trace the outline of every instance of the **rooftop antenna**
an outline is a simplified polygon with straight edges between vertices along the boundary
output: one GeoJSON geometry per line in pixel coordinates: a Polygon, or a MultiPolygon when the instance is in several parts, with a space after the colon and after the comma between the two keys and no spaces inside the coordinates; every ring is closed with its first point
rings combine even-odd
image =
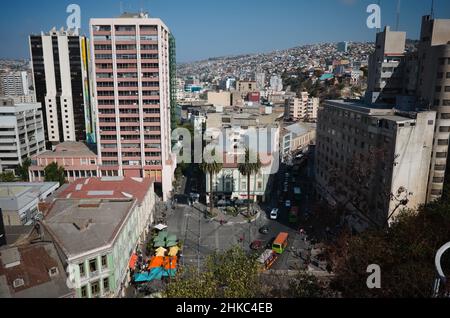
{"type": "Polygon", "coordinates": [[[401,4],[401,0],[399,0],[397,1],[397,5],[396,22],[396,31],[399,31],[400,16],[401,4]]]}
{"type": "Polygon", "coordinates": [[[434,0],[432,0],[431,3],[431,18],[434,19],[434,4],[435,4],[434,0]]]}
{"type": "MultiPolygon", "coordinates": [[[[381,7],[381,0],[378,0],[378,6],[381,7]]],[[[379,28],[375,29],[377,30],[377,34],[378,33],[382,30],[379,28]]]]}

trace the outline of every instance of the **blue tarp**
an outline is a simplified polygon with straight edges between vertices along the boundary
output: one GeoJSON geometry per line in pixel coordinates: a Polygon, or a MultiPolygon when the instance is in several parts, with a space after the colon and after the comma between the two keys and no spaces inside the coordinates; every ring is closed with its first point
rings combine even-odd
{"type": "Polygon", "coordinates": [[[134,282],[139,283],[146,282],[150,282],[154,280],[161,280],[163,276],[164,277],[175,277],[176,273],[176,269],[172,270],[165,270],[164,268],[160,267],[159,268],[155,268],[148,272],[139,273],[134,275],[134,282]]]}

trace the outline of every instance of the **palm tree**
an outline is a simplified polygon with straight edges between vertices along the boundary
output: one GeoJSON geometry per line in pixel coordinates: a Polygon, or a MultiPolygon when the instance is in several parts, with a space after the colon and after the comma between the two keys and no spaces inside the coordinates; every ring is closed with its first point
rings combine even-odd
{"type": "Polygon", "coordinates": [[[256,162],[251,162],[252,157],[249,149],[247,148],[245,152],[245,162],[238,165],[238,169],[241,175],[246,176],[247,178],[247,214],[250,215],[250,179],[251,175],[256,174],[260,171],[262,165],[260,159],[259,154],[257,157],[256,162]]]}
{"type": "MultiPolygon", "coordinates": [[[[209,175],[210,190],[210,203],[209,201],[210,206],[210,210],[209,212],[212,217],[213,213],[213,193],[214,191],[213,186],[213,182],[214,176],[218,174],[222,169],[224,164],[220,163],[219,163],[214,160],[214,161],[210,163],[204,162],[200,165],[201,169],[204,173],[209,175]]],[[[212,153],[213,158],[215,154],[215,149],[212,153]]]]}

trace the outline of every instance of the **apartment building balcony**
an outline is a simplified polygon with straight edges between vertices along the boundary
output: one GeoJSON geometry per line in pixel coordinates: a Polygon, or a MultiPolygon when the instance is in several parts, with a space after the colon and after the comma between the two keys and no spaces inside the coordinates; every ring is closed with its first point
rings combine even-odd
{"type": "MultiPolygon", "coordinates": [[[[14,152],[14,150],[17,152],[10,153],[0,152],[0,155],[2,158],[15,159],[16,162],[18,159],[17,149],[13,149],[14,152]]],[[[5,161],[6,160],[2,160],[2,166],[5,161]]],[[[12,159],[11,161],[13,161],[12,159]]]]}
{"type": "Polygon", "coordinates": [[[17,151],[17,145],[4,145],[6,144],[2,142],[1,144],[0,142],[0,146],[1,150],[0,152],[5,151],[17,151]]]}
{"type": "Polygon", "coordinates": [[[98,30],[94,30],[93,33],[94,36],[109,36],[111,35],[111,31],[102,30],[96,31],[98,30]]]}
{"type": "MultiPolygon", "coordinates": [[[[131,64],[137,64],[137,59],[116,59],[116,63],[119,64],[119,63],[128,64],[128,63],[131,64]]],[[[133,54],[135,54],[134,52],[133,54]]]]}
{"type": "MultiPolygon", "coordinates": [[[[95,46],[96,45],[111,45],[112,42],[111,39],[94,39],[95,46]]],[[[101,52],[101,50],[100,50],[96,50],[94,51],[101,52]]],[[[106,34],[108,35],[103,35],[106,36],[110,36],[110,34],[106,34]]]]}
{"type": "Polygon", "coordinates": [[[141,28],[140,33],[141,36],[144,35],[158,36],[158,31],[156,30],[146,30],[141,28]]]}
{"type": "MultiPolygon", "coordinates": [[[[154,73],[158,73],[159,75],[159,68],[154,68],[155,67],[151,68],[142,68],[142,72],[154,73]]],[[[143,63],[157,63],[159,62],[154,62],[154,60],[142,60],[143,63]]],[[[159,77],[155,78],[153,79],[158,79],[159,81],[159,77]]]]}
{"type": "Polygon", "coordinates": [[[103,131],[101,128],[100,131],[100,135],[111,136],[111,135],[113,136],[117,136],[118,132],[116,130],[112,131],[103,131]]]}
{"type": "Polygon", "coordinates": [[[115,33],[116,36],[136,36],[136,30],[116,30],[115,33]]]}

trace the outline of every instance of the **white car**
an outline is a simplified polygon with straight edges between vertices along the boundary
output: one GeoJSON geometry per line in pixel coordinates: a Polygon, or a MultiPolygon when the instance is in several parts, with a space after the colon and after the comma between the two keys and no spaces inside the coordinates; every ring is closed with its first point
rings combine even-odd
{"type": "Polygon", "coordinates": [[[279,210],[277,209],[273,209],[270,214],[270,219],[273,220],[277,220],[278,218],[278,214],[279,210]]]}
{"type": "Polygon", "coordinates": [[[291,206],[291,201],[289,200],[288,199],[285,203],[286,208],[290,208],[291,206]]]}

